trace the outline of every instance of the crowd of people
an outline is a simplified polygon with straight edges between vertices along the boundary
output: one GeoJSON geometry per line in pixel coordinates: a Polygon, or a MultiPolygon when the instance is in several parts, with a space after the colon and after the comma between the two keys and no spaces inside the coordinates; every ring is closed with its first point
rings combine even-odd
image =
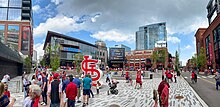
{"type": "MultiPolygon", "coordinates": [[[[71,74],[67,75],[65,71],[61,71],[60,73],[54,73],[52,72],[51,74],[44,70],[41,71],[37,69],[35,73],[32,77],[30,81],[27,75],[23,74],[23,81],[24,101],[24,107],[37,107],[42,106],[59,107],[75,107],[76,102],[77,103],[81,103],[82,102],[83,106],[89,105],[89,101],[91,95],[94,99],[94,95],[91,89],[92,85],[92,81],[91,76],[90,74],[85,75],[81,75],[82,79],[77,75],[73,75],[71,74]],[[83,100],[84,101],[80,101],[81,93],[81,89],[83,92],[83,100]]],[[[99,94],[99,89],[100,85],[99,81],[97,81],[97,94],[99,94]]]]}

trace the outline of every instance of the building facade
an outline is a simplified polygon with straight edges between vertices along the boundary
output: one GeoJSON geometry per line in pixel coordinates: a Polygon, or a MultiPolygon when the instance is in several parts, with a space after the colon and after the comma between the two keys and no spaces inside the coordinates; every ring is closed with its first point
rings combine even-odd
{"type": "Polygon", "coordinates": [[[136,50],[151,50],[149,49],[153,50],[155,46],[155,43],[158,41],[163,41],[167,42],[167,37],[166,24],[165,22],[163,23],[158,23],[144,26],[140,27],[139,26],[139,31],[136,32],[136,50]]]}
{"type": "Polygon", "coordinates": [[[100,69],[104,69],[103,70],[106,68],[107,64],[108,57],[108,53],[106,45],[106,43],[102,41],[96,41],[95,44],[98,48],[96,56],[98,60],[101,60],[100,69]]]}
{"type": "Polygon", "coordinates": [[[125,52],[130,52],[131,50],[131,48],[122,44],[118,45],[115,45],[116,48],[125,48],[125,52]]]}
{"type": "MultiPolygon", "coordinates": [[[[210,0],[206,8],[207,8],[208,13],[207,17],[209,22],[209,24],[208,28],[204,31],[201,32],[205,32],[204,33],[200,35],[196,33],[195,38],[196,36],[197,42],[196,40],[197,55],[199,55],[199,50],[202,46],[205,50],[206,58],[207,61],[206,64],[206,68],[220,68],[220,16],[219,12],[220,8],[220,4],[219,0],[210,0]],[[201,39],[201,40],[198,39],[202,38],[201,39]]],[[[199,30],[197,32],[201,30],[199,28],[199,30]]]]}
{"type": "Polygon", "coordinates": [[[131,70],[135,70],[139,69],[148,70],[152,67],[152,59],[151,57],[153,53],[153,50],[144,50],[140,51],[134,50],[135,51],[131,51],[131,53],[126,55],[127,64],[126,62],[125,67],[125,68],[131,70]]]}
{"type": "Polygon", "coordinates": [[[59,53],[60,57],[60,65],[63,66],[67,66],[71,67],[74,66],[72,61],[79,60],[74,57],[75,54],[80,53],[83,55],[88,55],[92,57],[93,59],[97,59],[96,55],[98,48],[97,46],[84,41],[80,40],[79,39],[68,36],[54,32],[50,31],[48,31],[46,39],[44,45],[43,50],[45,50],[45,52],[44,53],[48,64],[49,62],[50,64],[50,57],[47,51],[46,51],[49,46],[52,50],[53,50],[55,46],[59,45],[59,49],[55,51],[57,51],[59,53]]]}
{"type": "Polygon", "coordinates": [[[32,24],[33,26],[32,19],[32,0],[1,0],[0,3],[0,41],[4,44],[12,49],[20,52],[25,55],[33,55],[33,34],[32,36],[33,29],[32,24]]]}

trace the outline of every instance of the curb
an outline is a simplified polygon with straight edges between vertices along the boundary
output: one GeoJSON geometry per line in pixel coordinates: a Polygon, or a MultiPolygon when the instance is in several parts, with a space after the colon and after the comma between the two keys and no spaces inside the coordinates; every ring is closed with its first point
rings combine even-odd
{"type": "Polygon", "coordinates": [[[195,95],[198,99],[202,105],[204,107],[209,107],[205,102],[198,94],[192,87],[186,80],[183,76],[182,78],[182,74],[181,77],[182,79],[183,77],[185,81],[190,87],[190,88],[195,95]]]}

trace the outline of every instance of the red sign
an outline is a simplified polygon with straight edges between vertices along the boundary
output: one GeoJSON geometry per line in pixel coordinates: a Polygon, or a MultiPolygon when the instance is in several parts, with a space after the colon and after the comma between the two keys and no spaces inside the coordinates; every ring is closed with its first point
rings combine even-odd
{"type": "MultiPolygon", "coordinates": [[[[84,71],[84,75],[90,74],[92,79],[92,81],[96,81],[100,79],[101,77],[101,72],[100,71],[96,69],[96,65],[98,62],[98,60],[90,59],[89,60],[89,56],[84,56],[84,61],[83,59],[81,66],[82,64],[82,70],[84,71]],[[96,76],[95,74],[96,72],[96,76]]],[[[96,83],[93,83],[93,86],[96,86],[96,83]]]]}

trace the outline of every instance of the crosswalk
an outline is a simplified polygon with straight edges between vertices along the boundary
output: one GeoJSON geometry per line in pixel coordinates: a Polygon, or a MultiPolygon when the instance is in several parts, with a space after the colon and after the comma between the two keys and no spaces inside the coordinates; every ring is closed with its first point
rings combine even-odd
{"type": "MultiPolygon", "coordinates": [[[[203,79],[210,78],[214,78],[216,76],[212,75],[208,75],[210,76],[197,76],[197,78],[205,78],[203,79]]],[[[192,78],[190,77],[185,76],[184,78],[187,79],[188,78],[192,78]]]]}

